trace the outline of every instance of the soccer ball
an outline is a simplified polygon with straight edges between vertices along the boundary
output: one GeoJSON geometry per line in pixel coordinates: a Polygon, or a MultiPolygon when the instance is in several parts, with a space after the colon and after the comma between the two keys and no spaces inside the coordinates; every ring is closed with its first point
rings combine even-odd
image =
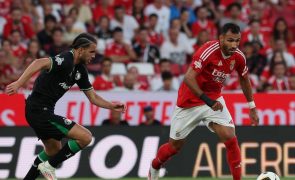
{"type": "Polygon", "coordinates": [[[257,178],[257,180],[280,180],[280,179],[277,174],[276,174],[272,172],[263,172],[265,173],[261,173],[257,178]]]}

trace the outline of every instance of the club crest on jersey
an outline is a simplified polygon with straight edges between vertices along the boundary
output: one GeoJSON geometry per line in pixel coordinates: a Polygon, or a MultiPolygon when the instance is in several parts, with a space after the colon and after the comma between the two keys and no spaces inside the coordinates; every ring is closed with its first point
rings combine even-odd
{"type": "Polygon", "coordinates": [[[59,57],[59,55],[55,56],[55,61],[56,61],[58,65],[61,65],[64,60],[64,58],[59,57]]]}
{"type": "Polygon", "coordinates": [[[197,68],[201,69],[202,67],[202,65],[200,61],[195,61],[194,64],[196,69],[199,69],[197,68]]]}
{"type": "Polygon", "coordinates": [[[230,63],[230,70],[234,70],[233,69],[235,65],[235,60],[232,60],[230,63]]]}
{"type": "Polygon", "coordinates": [[[81,78],[81,74],[78,70],[75,75],[75,80],[79,80],[81,78]]]}
{"type": "Polygon", "coordinates": [[[69,125],[73,122],[72,121],[66,118],[64,118],[64,123],[67,125],[69,125]]]}

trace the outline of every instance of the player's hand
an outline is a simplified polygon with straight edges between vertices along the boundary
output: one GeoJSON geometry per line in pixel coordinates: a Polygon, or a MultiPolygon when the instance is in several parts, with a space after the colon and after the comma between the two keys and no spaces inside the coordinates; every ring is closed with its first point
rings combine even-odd
{"type": "Polygon", "coordinates": [[[211,108],[212,110],[216,111],[220,110],[222,113],[223,109],[223,105],[218,101],[217,100],[211,108]]]}
{"type": "Polygon", "coordinates": [[[6,91],[5,89],[6,94],[11,95],[16,94],[18,90],[20,87],[19,83],[16,81],[12,83],[8,85],[7,84],[6,91]]]}
{"type": "Polygon", "coordinates": [[[123,114],[126,110],[126,108],[125,104],[118,102],[113,102],[112,105],[112,109],[118,112],[123,112],[123,114]]]}
{"type": "Polygon", "coordinates": [[[252,108],[251,110],[250,108],[250,112],[249,115],[251,120],[251,124],[255,126],[257,126],[259,123],[259,119],[258,114],[256,108],[252,108]]]}

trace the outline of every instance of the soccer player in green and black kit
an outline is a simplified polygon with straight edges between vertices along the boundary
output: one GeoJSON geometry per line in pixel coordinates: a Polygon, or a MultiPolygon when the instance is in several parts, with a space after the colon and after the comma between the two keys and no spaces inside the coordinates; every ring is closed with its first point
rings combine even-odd
{"type": "Polygon", "coordinates": [[[89,63],[95,56],[96,44],[96,39],[87,33],[83,33],[75,38],[71,46],[71,50],[63,52],[55,57],[45,58],[35,60],[24,72],[18,80],[8,85],[5,92],[10,95],[17,93],[17,90],[28,81],[33,74],[41,70],[42,71],[36,81],[32,92],[27,99],[25,113],[27,121],[34,130],[39,139],[41,139],[44,145],[44,150],[38,154],[31,168],[24,179],[29,180],[36,179],[41,172],[46,179],[51,180],[56,180],[55,169],[58,165],[85,147],[91,142],[92,136],[91,132],[82,126],[66,118],[54,114],[54,107],[57,101],[76,83],[79,87],[87,96],[90,102],[100,107],[109,109],[121,112],[125,112],[125,105],[121,103],[113,103],[105,100],[96,94],[91,85],[88,78],[88,73],[85,64],[89,63]],[[61,139],[65,137],[70,139],[62,148],[61,139]]]}

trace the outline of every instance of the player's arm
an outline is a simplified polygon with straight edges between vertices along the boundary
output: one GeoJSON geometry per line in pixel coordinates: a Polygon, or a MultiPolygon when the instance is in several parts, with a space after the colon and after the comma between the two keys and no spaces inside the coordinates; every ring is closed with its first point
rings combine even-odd
{"type": "Polygon", "coordinates": [[[252,90],[249,78],[247,74],[243,75],[245,76],[239,75],[240,83],[242,90],[248,102],[250,110],[250,117],[253,125],[257,125],[259,122],[259,118],[258,118],[256,106],[254,102],[252,90]]]}
{"type": "Polygon", "coordinates": [[[48,71],[51,67],[51,60],[48,58],[40,58],[42,59],[38,59],[34,60],[24,72],[18,80],[10,84],[6,87],[6,92],[8,95],[12,95],[18,92],[16,91],[25,84],[34,74],[42,69],[47,69],[48,71]]]}
{"type": "Polygon", "coordinates": [[[196,78],[199,74],[199,73],[191,68],[190,66],[184,77],[184,83],[186,83],[186,84],[194,94],[202,100],[210,107],[215,111],[220,110],[222,111],[223,107],[221,103],[215,100],[213,100],[206,95],[200,88],[196,80],[196,78]]]}
{"type": "Polygon", "coordinates": [[[85,94],[91,103],[97,106],[104,108],[121,112],[124,112],[125,110],[125,105],[123,103],[115,102],[110,102],[104,99],[100,96],[96,94],[96,93],[93,89],[89,89],[91,90],[84,91],[85,94]]]}

